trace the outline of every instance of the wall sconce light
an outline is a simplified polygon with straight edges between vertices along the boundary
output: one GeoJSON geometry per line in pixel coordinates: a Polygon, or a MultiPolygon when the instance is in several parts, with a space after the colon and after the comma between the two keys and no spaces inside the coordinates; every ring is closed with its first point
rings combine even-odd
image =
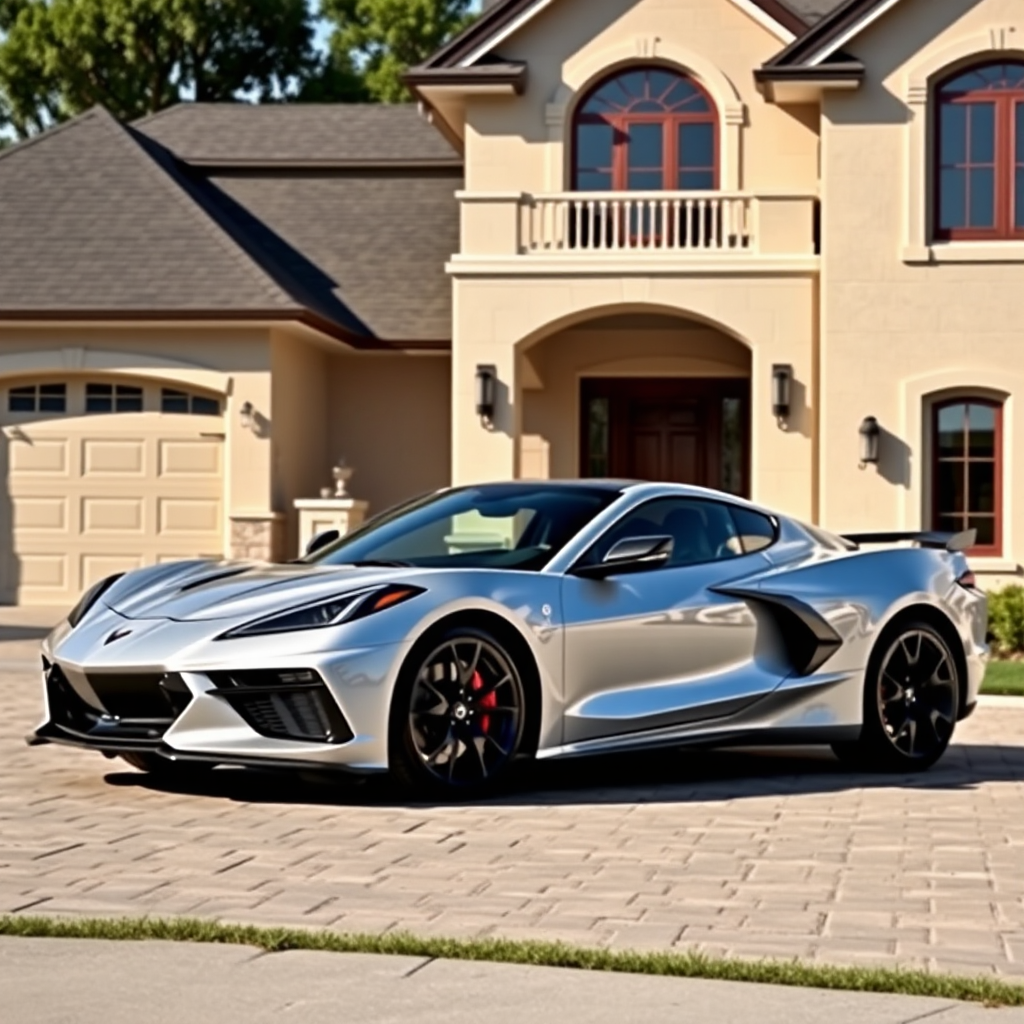
{"type": "Polygon", "coordinates": [[[476,367],[475,383],[476,413],[485,423],[490,424],[493,420],[495,409],[495,402],[497,375],[497,370],[495,366],[481,364],[476,367]]]}
{"type": "Polygon", "coordinates": [[[864,417],[859,429],[860,453],[860,462],[862,467],[871,464],[877,464],[879,460],[879,446],[881,431],[877,418],[873,416],[864,417]]]}
{"type": "Polygon", "coordinates": [[[246,401],[240,408],[240,420],[242,428],[248,430],[252,429],[254,420],[254,406],[250,401],[246,401]]]}
{"type": "Polygon", "coordinates": [[[775,417],[780,420],[788,417],[790,412],[793,375],[793,367],[789,364],[773,364],[772,369],[772,406],[775,417]]]}

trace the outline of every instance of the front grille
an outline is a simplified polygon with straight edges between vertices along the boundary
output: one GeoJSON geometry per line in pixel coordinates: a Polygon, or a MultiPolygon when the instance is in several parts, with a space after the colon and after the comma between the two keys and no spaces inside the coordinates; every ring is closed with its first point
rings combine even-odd
{"type": "Polygon", "coordinates": [[[69,681],[58,664],[47,666],[46,683],[49,710],[53,724],[66,730],[89,737],[103,744],[124,741],[153,741],[159,739],[190,702],[191,694],[181,677],[175,674],[146,675],[132,674],[87,674],[87,680],[96,697],[95,704],[83,697],[69,681]]]}
{"type": "Polygon", "coordinates": [[[161,673],[87,673],[87,680],[105,710],[114,717],[128,719],[168,719],[172,722],[183,710],[191,695],[180,677],[161,673]]]}
{"type": "Polygon", "coordinates": [[[225,700],[256,733],[270,738],[342,744],[352,740],[353,733],[323,680],[316,672],[309,670],[251,670],[247,671],[209,673],[216,688],[213,692],[225,700]]]}

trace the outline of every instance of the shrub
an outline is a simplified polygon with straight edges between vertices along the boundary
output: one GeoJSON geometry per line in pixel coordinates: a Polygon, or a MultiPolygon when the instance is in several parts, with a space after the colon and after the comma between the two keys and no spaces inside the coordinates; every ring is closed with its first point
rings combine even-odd
{"type": "Polygon", "coordinates": [[[988,595],[989,621],[989,629],[992,635],[993,653],[1002,657],[1024,653],[1024,585],[1011,585],[988,595]]]}

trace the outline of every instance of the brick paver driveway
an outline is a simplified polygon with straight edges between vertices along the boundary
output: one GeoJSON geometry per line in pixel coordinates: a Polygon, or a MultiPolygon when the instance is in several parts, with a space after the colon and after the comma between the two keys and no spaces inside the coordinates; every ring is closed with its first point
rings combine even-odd
{"type": "Polygon", "coordinates": [[[548,766],[493,803],[454,807],[406,805],[385,783],[325,784],[253,772],[220,771],[200,788],[165,788],[116,761],[62,747],[26,748],[22,740],[40,715],[34,648],[48,615],[0,608],[0,913],[193,915],[242,922],[330,927],[350,931],[408,929],[424,934],[530,937],[637,948],[693,948],[745,956],[798,956],[835,962],[903,964],[949,970],[1024,976],[1024,706],[985,706],[959,730],[956,744],[939,767],[923,776],[874,778],[843,773],[829,755],[663,754],[548,766]]]}

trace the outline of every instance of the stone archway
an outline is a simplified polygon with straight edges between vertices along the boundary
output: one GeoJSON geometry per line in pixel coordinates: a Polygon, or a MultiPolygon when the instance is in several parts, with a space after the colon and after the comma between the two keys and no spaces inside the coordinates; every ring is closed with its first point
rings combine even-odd
{"type": "Polygon", "coordinates": [[[619,476],[671,480],[709,486],[744,494],[749,493],[751,349],[718,328],[684,316],[653,312],[607,312],[562,328],[521,347],[519,355],[520,406],[519,475],[529,477],[619,476]]]}

